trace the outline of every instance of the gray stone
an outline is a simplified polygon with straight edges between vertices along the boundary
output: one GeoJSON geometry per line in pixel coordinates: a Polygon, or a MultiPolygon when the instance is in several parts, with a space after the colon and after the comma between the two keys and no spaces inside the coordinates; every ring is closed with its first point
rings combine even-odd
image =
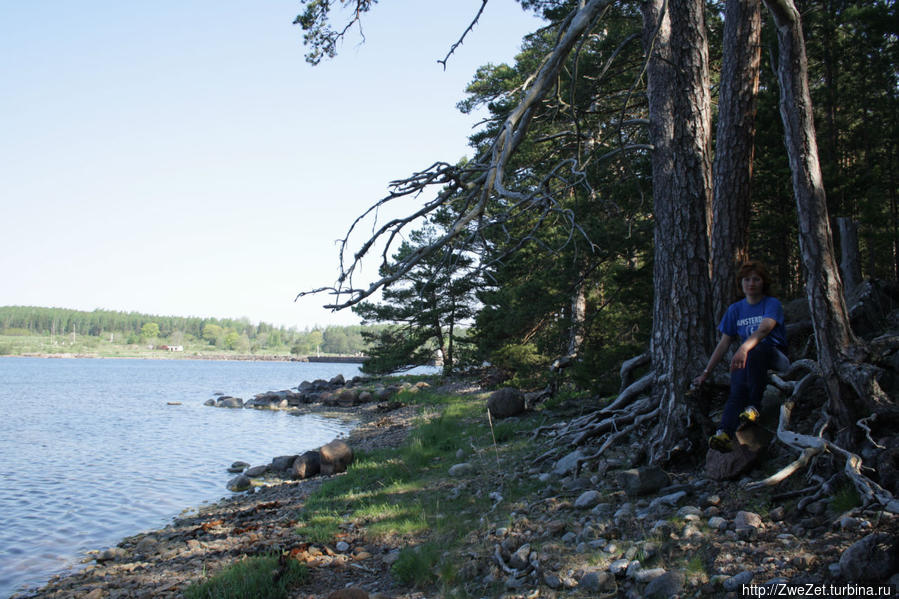
{"type": "Polygon", "coordinates": [[[350,546],[349,544],[344,541],[341,541],[337,542],[335,547],[338,552],[343,553],[344,553],[349,550],[350,546]]]}
{"type": "Polygon", "coordinates": [[[609,572],[613,575],[618,576],[622,576],[625,574],[630,562],[628,559],[619,559],[610,563],[609,568],[609,572]]]}
{"type": "Polygon", "coordinates": [[[544,584],[551,589],[556,590],[560,589],[562,586],[562,581],[560,577],[553,573],[545,573],[543,579],[544,584]]]}
{"type": "Polygon", "coordinates": [[[240,398],[226,396],[219,398],[215,403],[216,407],[231,408],[243,408],[243,400],[240,398]]]}
{"type": "Polygon", "coordinates": [[[698,507],[687,505],[682,507],[677,510],[677,515],[681,517],[694,516],[702,516],[702,511],[698,507]]]}
{"type": "Polygon", "coordinates": [[[648,599],[668,599],[677,595],[683,590],[685,582],[685,575],[679,572],[663,572],[663,573],[653,578],[649,583],[644,590],[644,596],[648,599]]]}
{"type": "Polygon", "coordinates": [[[652,568],[650,569],[640,569],[636,571],[633,577],[634,580],[639,583],[647,583],[667,573],[664,568],[652,568]]]}
{"type": "Polygon", "coordinates": [[[204,402],[204,406],[215,406],[216,404],[216,400],[214,399],[210,399],[204,402]]]}
{"type": "Polygon", "coordinates": [[[600,571],[592,571],[584,574],[578,582],[578,587],[585,590],[593,592],[597,592],[601,590],[611,582],[611,577],[608,572],[600,571]]]}
{"type": "Polygon", "coordinates": [[[233,473],[241,473],[251,465],[247,463],[242,461],[235,461],[227,470],[228,472],[233,473]]]}
{"type": "Polygon", "coordinates": [[[269,468],[276,472],[287,472],[291,467],[298,456],[296,455],[288,455],[286,456],[280,456],[273,458],[269,468]]]}
{"type": "Polygon", "coordinates": [[[227,489],[233,492],[240,492],[245,491],[251,488],[252,484],[249,477],[243,474],[242,474],[234,478],[229,481],[226,486],[227,489]]]}
{"type": "Polygon", "coordinates": [[[294,479],[307,479],[320,473],[321,463],[321,457],[319,451],[308,451],[295,458],[288,471],[289,476],[294,479]]]}
{"type": "Polygon", "coordinates": [[[492,393],[488,399],[487,406],[491,416],[494,418],[505,418],[518,415],[525,411],[525,401],[524,394],[518,389],[507,387],[498,390],[492,393]]]}
{"type": "Polygon", "coordinates": [[[318,452],[320,456],[320,473],[323,475],[329,475],[341,473],[346,471],[348,466],[353,462],[354,456],[352,449],[342,440],[337,439],[320,447],[318,452]]]}
{"type": "Polygon", "coordinates": [[[839,560],[840,572],[843,577],[852,582],[876,582],[881,581],[887,576],[899,572],[899,539],[889,534],[883,533],[873,533],[856,542],[844,551],[839,560]]]}
{"type": "Polygon", "coordinates": [[[329,381],[330,386],[342,386],[346,383],[345,378],[342,374],[338,374],[329,381]]]}
{"type": "Polygon", "coordinates": [[[471,463],[464,462],[462,463],[456,464],[450,467],[448,472],[450,476],[457,477],[465,476],[473,473],[475,469],[471,463]]]}
{"type": "Polygon", "coordinates": [[[579,450],[575,450],[562,458],[556,463],[553,469],[553,473],[559,476],[563,476],[567,474],[575,471],[578,460],[582,459],[586,456],[579,450]]]}
{"type": "Polygon", "coordinates": [[[667,495],[657,497],[650,502],[649,510],[653,511],[658,509],[662,506],[676,506],[679,501],[688,495],[684,491],[680,491],[667,495]]]}
{"type": "Polygon", "coordinates": [[[754,576],[753,572],[746,570],[723,581],[723,588],[727,591],[732,592],[741,590],[742,586],[751,582],[754,576]]]}
{"type": "Polygon", "coordinates": [[[267,473],[269,469],[268,465],[262,465],[249,468],[244,472],[244,475],[251,478],[260,477],[267,473]]]}
{"type": "Polygon", "coordinates": [[[617,477],[619,484],[626,493],[630,496],[640,496],[655,493],[660,489],[670,484],[670,477],[662,469],[655,466],[642,467],[644,468],[625,470],[618,473],[617,477]]]}
{"type": "Polygon", "coordinates": [[[510,556],[509,565],[513,568],[519,570],[526,568],[529,562],[530,550],[530,544],[524,544],[510,556]]]}
{"type": "Polygon", "coordinates": [[[734,520],[734,525],[737,529],[746,527],[759,528],[763,528],[763,523],[761,517],[756,513],[745,511],[738,511],[734,520]]]}
{"type": "Polygon", "coordinates": [[[727,528],[728,524],[727,520],[721,517],[716,516],[708,519],[708,524],[712,529],[717,530],[724,530],[727,528]]]}
{"type": "Polygon", "coordinates": [[[582,493],[576,500],[574,506],[580,509],[588,509],[598,504],[601,498],[601,494],[598,491],[592,490],[582,493]]]}

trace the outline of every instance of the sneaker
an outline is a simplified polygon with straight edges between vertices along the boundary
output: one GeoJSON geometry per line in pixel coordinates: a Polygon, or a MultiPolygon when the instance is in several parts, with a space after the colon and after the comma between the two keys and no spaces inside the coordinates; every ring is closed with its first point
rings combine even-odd
{"type": "Polygon", "coordinates": [[[742,425],[752,424],[758,422],[760,415],[758,411],[755,407],[751,406],[739,414],[739,419],[742,425]]]}
{"type": "Polygon", "coordinates": [[[709,446],[710,448],[723,453],[729,452],[733,450],[733,444],[730,435],[724,431],[719,429],[715,434],[709,438],[709,446]]]}

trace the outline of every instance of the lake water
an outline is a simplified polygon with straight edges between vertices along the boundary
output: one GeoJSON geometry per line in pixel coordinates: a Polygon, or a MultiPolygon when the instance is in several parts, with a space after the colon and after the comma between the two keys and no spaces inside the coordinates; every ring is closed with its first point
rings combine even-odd
{"type": "Polygon", "coordinates": [[[0,358],[0,558],[0,597],[44,583],[52,575],[77,563],[86,551],[114,546],[121,538],[164,526],[184,509],[227,496],[228,466],[238,459],[255,465],[269,462],[273,456],[301,453],[349,432],[349,424],[313,415],[295,416],[286,412],[214,408],[202,405],[217,392],[247,399],[260,392],[293,388],[304,380],[328,379],[340,373],[348,379],[359,373],[357,365],[285,362],[228,362],[181,360],[148,360],[0,358]]]}

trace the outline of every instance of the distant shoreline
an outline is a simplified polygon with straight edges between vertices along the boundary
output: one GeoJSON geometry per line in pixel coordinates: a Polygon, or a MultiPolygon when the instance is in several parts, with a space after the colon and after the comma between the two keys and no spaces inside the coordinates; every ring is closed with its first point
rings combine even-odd
{"type": "Polygon", "coordinates": [[[328,363],[351,363],[362,364],[364,357],[357,356],[298,356],[237,354],[185,354],[179,355],[173,352],[161,352],[157,355],[125,355],[121,356],[81,353],[29,353],[5,355],[0,357],[22,358],[59,359],[112,359],[135,360],[193,360],[216,361],[252,361],[285,362],[328,363]]]}

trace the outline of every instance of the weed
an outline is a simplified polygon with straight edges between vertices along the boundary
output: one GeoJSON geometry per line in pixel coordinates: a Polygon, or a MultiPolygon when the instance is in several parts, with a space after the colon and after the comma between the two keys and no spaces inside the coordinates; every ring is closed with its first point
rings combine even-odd
{"type": "Polygon", "coordinates": [[[835,513],[842,514],[861,505],[861,501],[858,493],[855,487],[851,484],[847,483],[842,483],[836,490],[831,501],[830,507],[835,513]]]}
{"type": "Polygon", "coordinates": [[[422,587],[432,584],[436,579],[434,568],[439,558],[439,550],[437,545],[433,543],[427,543],[416,547],[408,547],[401,550],[397,560],[392,567],[392,573],[403,583],[422,587]]]}
{"type": "Polygon", "coordinates": [[[295,560],[284,558],[275,554],[244,559],[218,573],[207,580],[193,584],[184,591],[185,599],[286,599],[290,588],[304,581],[308,574],[306,567],[295,560]]]}

